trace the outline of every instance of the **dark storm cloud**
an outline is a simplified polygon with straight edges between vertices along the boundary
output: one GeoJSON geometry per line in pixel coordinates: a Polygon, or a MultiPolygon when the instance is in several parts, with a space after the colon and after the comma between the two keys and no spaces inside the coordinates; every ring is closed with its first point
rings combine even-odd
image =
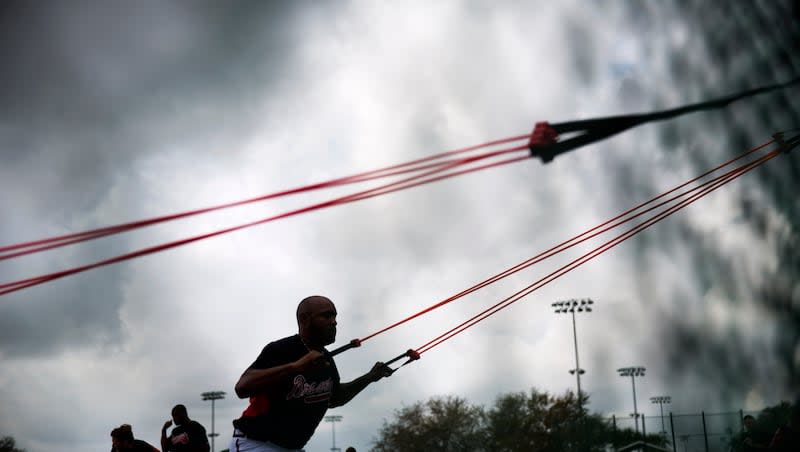
{"type": "MultiPolygon", "coordinates": [[[[697,289],[697,293],[673,292],[672,298],[649,303],[660,329],[673,378],[694,373],[720,383],[717,393],[721,401],[740,405],[749,388],[761,380],[783,390],[797,390],[800,372],[795,356],[800,345],[800,313],[796,299],[796,282],[800,276],[800,262],[797,251],[800,210],[796,195],[800,161],[793,155],[767,164],[735,184],[752,182],[764,192],[766,199],[753,200],[745,187],[725,188],[740,197],[742,227],[769,245],[758,252],[777,258],[777,268],[759,276],[762,282],[742,293],[742,283],[747,277],[724,244],[700,230],[686,216],[679,216],[638,239],[638,260],[641,268],[648,268],[654,254],[689,249],[691,266],[685,273],[697,289]],[[770,323],[761,328],[778,329],[779,337],[768,346],[751,344],[748,332],[732,326],[722,334],[707,325],[699,327],[691,322],[696,316],[674,307],[690,304],[689,310],[709,315],[701,297],[714,288],[726,301],[725,309],[735,311],[752,301],[758,305],[770,323]],[[788,229],[776,226],[769,218],[775,214],[788,221],[788,229]]],[[[669,55],[670,75],[684,102],[701,100],[767,84],[786,81],[800,75],[800,55],[797,51],[800,34],[796,2],[726,3],[729,14],[719,15],[720,6],[698,1],[684,1],[664,16],[675,15],[689,27],[689,45],[673,47],[669,55]]],[[[774,131],[800,126],[800,110],[792,100],[799,94],[797,86],[785,90],[734,103],[726,109],[657,125],[662,147],[693,163],[693,173],[698,173],[769,138],[774,131]],[[702,144],[701,136],[712,136],[713,148],[702,144]]],[[[652,174],[624,161],[616,161],[611,171],[628,175],[618,179],[616,200],[626,200],[626,193],[659,192],[664,188],[653,184],[652,174]]],[[[653,287],[659,284],[659,275],[645,273],[636,279],[642,299],[653,298],[653,287]]],[[[667,92],[651,88],[655,104],[674,105],[666,96],[667,92]]],[[[631,15],[659,14],[651,9],[636,7],[628,11],[631,15]]],[[[633,23],[653,23],[640,17],[631,17],[633,23]]],[[[647,30],[642,28],[642,39],[647,39],[647,30]]]]}
{"type": "MultiPolygon", "coordinates": [[[[4,2],[0,16],[0,58],[3,68],[0,78],[0,212],[0,244],[4,245],[153,215],[138,206],[137,191],[142,190],[132,172],[138,159],[159,153],[169,143],[179,140],[199,155],[212,151],[202,143],[243,132],[250,126],[240,113],[254,94],[289,83],[286,73],[291,64],[293,36],[291,23],[296,16],[296,6],[287,2],[97,2],[4,2]],[[103,202],[116,184],[121,208],[104,218],[103,202]],[[212,104],[216,108],[196,112],[194,106],[212,104]]],[[[51,354],[69,346],[120,341],[120,285],[125,281],[123,266],[3,297],[0,307],[0,355],[51,354]]],[[[118,237],[113,244],[87,248],[63,260],[22,261],[0,262],[0,278],[2,282],[97,260],[126,250],[127,240],[118,237]]]]}
{"type": "Polygon", "coordinates": [[[53,355],[75,346],[114,346],[120,344],[121,338],[118,310],[122,301],[120,285],[123,277],[119,268],[96,272],[81,278],[76,278],[57,284],[50,284],[38,289],[31,290],[24,296],[8,295],[0,307],[0,358],[8,358],[53,355]]]}

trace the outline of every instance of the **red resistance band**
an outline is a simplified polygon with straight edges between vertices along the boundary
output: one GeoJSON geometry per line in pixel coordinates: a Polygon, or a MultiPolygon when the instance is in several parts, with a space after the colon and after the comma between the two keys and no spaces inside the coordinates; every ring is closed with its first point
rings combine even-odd
{"type": "Polygon", "coordinates": [[[772,140],[748,151],[696,177],[665,192],[542,253],[463,291],[361,339],[356,339],[330,353],[335,354],[360,346],[362,342],[398,326],[508,276],[609,230],[682,198],[689,198],[654,215],[639,225],[607,242],[557,270],[517,293],[416,349],[411,349],[388,362],[392,363],[404,357],[410,358],[404,365],[419,359],[420,355],[517,301],[525,296],[601,254],[689,204],[783,152],[787,153],[800,142],[797,136],[787,142],[783,140],[782,134],[776,134],[772,140]],[[634,215],[631,214],[643,207],[669,195],[702,178],[750,155],[777,141],[780,147],[752,162],[747,163],[691,189],[666,200],[634,215]]]}
{"type": "MultiPolygon", "coordinates": [[[[527,146],[523,144],[510,148],[487,152],[477,155],[449,160],[432,165],[423,165],[413,170],[418,172],[421,167],[423,172],[394,182],[315,204],[251,222],[143,249],[86,265],[38,276],[0,284],[0,296],[71,275],[184,245],[194,242],[258,225],[325,208],[357,201],[438,181],[444,179],[529,159],[527,155],[500,159],[498,157],[527,150],[527,146]],[[469,167],[484,160],[495,159],[493,162],[469,167]],[[469,168],[459,170],[459,166],[469,168]]],[[[97,238],[90,232],[88,237],[77,237],[67,240],[67,244],[97,238]]],[[[489,144],[528,137],[528,135],[496,141],[489,144]]],[[[51,244],[43,246],[47,249],[65,244],[51,244]]],[[[98,234],[106,235],[120,231],[105,231],[98,234]]],[[[122,225],[120,229],[129,230],[128,226],[122,225]]],[[[20,253],[25,254],[35,251],[28,250],[20,253]]],[[[464,152],[464,150],[458,150],[453,152],[464,152]]]]}
{"type": "MultiPolygon", "coordinates": [[[[3,246],[0,246],[0,260],[8,259],[94,239],[156,224],[194,216],[211,212],[302,193],[344,185],[358,183],[432,169],[445,169],[461,164],[462,160],[456,159],[441,161],[442,159],[490,147],[527,139],[530,135],[519,135],[437,154],[403,163],[353,175],[263,195],[256,197],[183,212],[126,223],[32,241],[3,246]]],[[[493,157],[501,154],[490,153],[476,156],[478,160],[493,157]]],[[[516,151],[522,148],[511,148],[516,151]]]]}
{"type": "MultiPolygon", "coordinates": [[[[465,152],[485,147],[529,138],[528,148],[531,156],[541,158],[544,163],[549,162],[557,155],[606,138],[645,123],[664,120],[692,112],[721,108],[741,99],[791,86],[800,82],[800,76],[787,82],[764,86],[708,101],[656,112],[581,120],[555,124],[543,122],[537,123],[532,134],[512,137],[443,153],[406,163],[368,172],[240,201],[103,228],[0,247],[0,260],[8,259],[107,236],[154,224],[297,193],[421,170],[439,166],[438,172],[450,168],[452,161],[414,167],[421,164],[465,152]],[[558,134],[575,132],[579,135],[557,142],[558,134]]],[[[364,192],[341,198],[277,216],[199,236],[155,246],[80,267],[11,282],[0,285],[0,296],[5,294],[83,271],[153,253],[207,238],[305,212],[354,201],[434,181],[441,178],[435,178],[364,197],[364,192]]],[[[491,166],[509,163],[518,160],[510,159],[491,166]]],[[[518,147],[505,150],[511,152],[522,149],[518,147]]],[[[471,171],[466,171],[447,175],[449,177],[471,171]]]]}

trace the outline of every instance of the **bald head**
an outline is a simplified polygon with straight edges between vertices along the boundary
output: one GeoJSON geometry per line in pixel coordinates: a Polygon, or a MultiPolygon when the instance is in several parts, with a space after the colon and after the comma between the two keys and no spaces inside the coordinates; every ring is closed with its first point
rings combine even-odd
{"type": "Polygon", "coordinates": [[[322,347],[334,342],[336,331],[336,319],[337,311],[332,301],[326,297],[318,295],[314,295],[303,299],[298,305],[296,314],[299,331],[300,336],[305,340],[307,344],[317,347],[322,347]]]}
{"type": "Polygon", "coordinates": [[[307,316],[317,309],[323,308],[333,304],[329,298],[319,295],[315,295],[304,298],[298,305],[296,314],[298,326],[300,326],[302,318],[307,316]]]}

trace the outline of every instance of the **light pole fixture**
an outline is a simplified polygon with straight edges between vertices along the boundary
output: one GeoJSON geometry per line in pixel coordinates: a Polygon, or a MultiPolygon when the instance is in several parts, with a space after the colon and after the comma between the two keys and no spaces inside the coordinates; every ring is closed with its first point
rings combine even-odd
{"type": "Polygon", "coordinates": [[[595,303],[590,299],[582,299],[580,300],[573,299],[556,302],[551,305],[555,310],[553,311],[558,314],[564,314],[568,313],[572,315],[573,334],[575,353],[575,368],[568,370],[570,374],[576,375],[577,387],[577,398],[579,413],[582,409],[580,376],[585,373],[585,370],[581,369],[579,363],[579,359],[576,328],[575,312],[592,312],[591,305],[595,303]]]}
{"type": "Polygon", "coordinates": [[[330,450],[333,452],[339,452],[342,450],[336,447],[335,442],[335,423],[341,421],[343,417],[340,415],[329,415],[324,417],[324,421],[332,423],[332,446],[330,450]]]}
{"type": "Polygon", "coordinates": [[[655,404],[659,404],[661,413],[662,433],[666,437],[666,433],[664,421],[663,404],[667,404],[671,403],[671,397],[667,396],[656,396],[650,398],[650,401],[655,404]]]}
{"type": "Polygon", "coordinates": [[[215,414],[215,400],[224,399],[226,393],[222,391],[213,391],[211,392],[203,392],[201,395],[203,401],[211,400],[212,406],[212,426],[211,431],[208,435],[211,439],[211,452],[215,452],[214,445],[214,438],[220,435],[215,432],[215,426],[214,422],[215,414]]]}
{"type": "Polygon", "coordinates": [[[637,433],[639,432],[638,427],[638,420],[639,414],[638,414],[636,398],[635,387],[635,377],[644,377],[646,368],[639,366],[637,367],[629,367],[621,368],[617,370],[622,377],[626,377],[630,376],[631,378],[633,394],[634,412],[632,415],[635,420],[635,428],[637,433]]]}

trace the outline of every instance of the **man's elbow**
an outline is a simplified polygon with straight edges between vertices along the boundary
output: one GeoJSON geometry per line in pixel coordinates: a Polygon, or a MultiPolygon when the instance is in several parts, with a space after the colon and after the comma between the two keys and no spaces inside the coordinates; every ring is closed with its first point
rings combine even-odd
{"type": "Polygon", "coordinates": [[[328,407],[330,409],[341,407],[345,404],[340,401],[331,399],[329,402],[328,407]]]}
{"type": "Polygon", "coordinates": [[[235,386],[235,393],[240,399],[244,399],[250,397],[252,392],[248,386],[244,374],[240,379],[235,386]]]}
{"type": "Polygon", "coordinates": [[[337,408],[345,405],[354,397],[345,391],[344,392],[341,388],[332,394],[329,400],[328,405],[329,408],[337,408]]]}
{"type": "Polygon", "coordinates": [[[235,388],[235,392],[238,398],[243,399],[248,398],[251,394],[244,388],[241,385],[237,384],[235,388]]]}

